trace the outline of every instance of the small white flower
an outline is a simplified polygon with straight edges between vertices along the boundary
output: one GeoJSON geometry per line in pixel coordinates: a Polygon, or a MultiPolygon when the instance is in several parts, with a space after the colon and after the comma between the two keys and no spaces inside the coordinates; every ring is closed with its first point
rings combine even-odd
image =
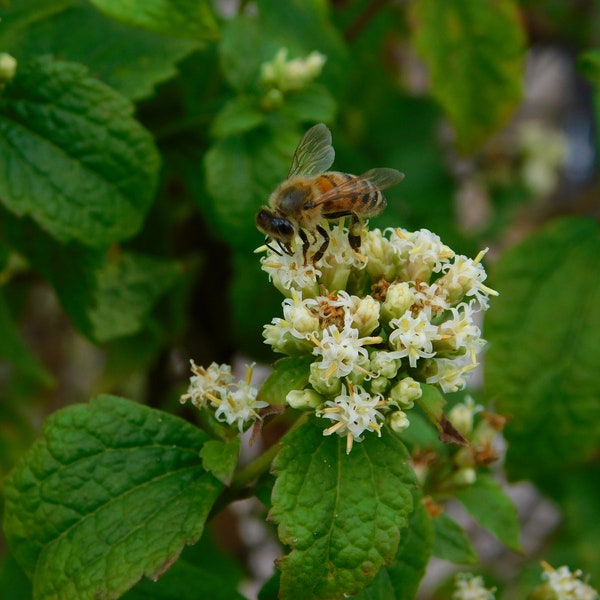
{"type": "Polygon", "coordinates": [[[547,582],[552,591],[556,594],[557,600],[598,600],[598,592],[579,578],[583,575],[580,569],[573,572],[566,566],[562,566],[557,569],[554,569],[546,563],[542,563],[545,570],[542,574],[542,578],[547,582]]]}
{"type": "Polygon", "coordinates": [[[476,356],[486,343],[481,337],[481,331],[477,325],[473,322],[473,306],[474,300],[470,303],[461,303],[456,307],[450,309],[452,317],[440,324],[439,331],[441,343],[435,347],[437,351],[447,347],[454,351],[464,349],[471,356],[471,362],[476,362],[476,356]]]}
{"type": "Polygon", "coordinates": [[[424,311],[418,313],[416,317],[413,317],[409,310],[400,318],[390,320],[390,325],[393,329],[389,337],[389,342],[394,350],[393,356],[397,358],[408,357],[410,366],[414,368],[417,364],[418,358],[430,358],[434,356],[433,347],[433,341],[439,338],[438,333],[438,329],[435,325],[431,324],[424,311]]]}
{"type": "Polygon", "coordinates": [[[495,596],[495,588],[488,589],[484,586],[484,582],[482,576],[475,576],[470,573],[458,573],[455,578],[455,590],[452,596],[452,600],[494,600],[495,596]]]}
{"type": "Polygon", "coordinates": [[[319,319],[316,314],[317,302],[314,298],[302,299],[302,293],[292,290],[292,297],[284,299],[282,306],[284,318],[274,318],[270,324],[264,325],[263,334],[266,343],[272,346],[273,350],[294,355],[306,353],[312,350],[313,344],[309,340],[319,333],[319,319]]]}
{"type": "Polygon", "coordinates": [[[483,282],[487,277],[485,270],[480,262],[487,251],[487,248],[479,253],[475,259],[471,259],[465,256],[457,255],[453,263],[444,266],[444,275],[436,282],[447,290],[449,300],[451,304],[455,304],[461,301],[465,297],[473,298],[479,305],[480,309],[485,310],[488,308],[488,297],[491,295],[497,296],[498,292],[484,285],[483,282]]]}
{"type": "Polygon", "coordinates": [[[293,290],[302,291],[305,297],[315,297],[318,292],[318,285],[317,281],[322,273],[309,258],[305,261],[302,251],[302,243],[295,243],[293,253],[289,255],[283,252],[279,254],[269,248],[267,254],[261,258],[261,268],[268,274],[270,279],[278,290],[286,296],[290,297],[293,290]]]}
{"type": "Polygon", "coordinates": [[[207,404],[209,395],[218,396],[225,392],[228,386],[232,383],[233,379],[230,366],[225,364],[218,365],[215,361],[207,368],[196,365],[194,361],[190,359],[191,370],[193,374],[190,378],[190,382],[187,393],[180,397],[180,402],[183,403],[189,400],[198,408],[201,408],[207,404]]]}
{"type": "Polygon", "coordinates": [[[365,430],[374,431],[381,437],[381,424],[385,418],[378,409],[386,407],[380,395],[373,396],[367,392],[360,386],[350,386],[346,394],[346,387],[342,385],[342,393],[336,397],[334,401],[327,401],[324,408],[317,413],[321,417],[334,421],[336,423],[324,431],[324,435],[330,435],[336,433],[340,436],[347,436],[346,452],[350,453],[354,441],[362,441],[362,435],[365,430]]]}
{"type": "Polygon", "coordinates": [[[400,228],[391,230],[390,242],[397,251],[404,261],[402,278],[407,280],[428,282],[433,272],[438,273],[454,254],[450,248],[441,242],[440,237],[428,230],[422,229],[412,233],[400,228]]]}
{"type": "Polygon", "coordinates": [[[308,83],[320,75],[323,66],[326,61],[326,57],[321,53],[314,51],[305,58],[296,58],[288,61],[288,48],[280,48],[271,62],[262,63],[261,72],[261,79],[264,84],[273,86],[283,92],[302,89],[308,83]]]}
{"type": "Polygon", "coordinates": [[[359,331],[352,327],[344,327],[341,332],[336,325],[331,325],[324,330],[320,341],[313,339],[316,344],[312,354],[323,357],[318,364],[318,368],[323,371],[323,377],[327,379],[334,377],[339,378],[349,376],[354,370],[366,372],[366,369],[361,365],[368,364],[368,353],[365,345],[380,342],[382,338],[376,337],[359,337],[359,331]]]}
{"type": "Polygon", "coordinates": [[[466,384],[465,376],[477,366],[477,363],[472,363],[468,354],[455,359],[439,358],[431,359],[428,365],[427,372],[433,373],[426,378],[426,383],[438,385],[444,392],[449,393],[458,391],[464,388],[466,384]]]}
{"type": "Polygon", "coordinates": [[[254,420],[258,418],[257,410],[268,406],[267,402],[256,400],[258,389],[247,383],[242,382],[232,385],[216,408],[215,415],[216,419],[222,422],[226,422],[230,425],[237,424],[239,432],[242,432],[246,423],[254,420]]]}

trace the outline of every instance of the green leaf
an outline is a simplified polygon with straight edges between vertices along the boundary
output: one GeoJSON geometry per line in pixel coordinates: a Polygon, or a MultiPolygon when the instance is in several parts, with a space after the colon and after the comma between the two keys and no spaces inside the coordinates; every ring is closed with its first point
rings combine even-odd
{"type": "Polygon", "coordinates": [[[412,5],[413,44],[428,66],[432,95],[442,106],[454,126],[459,149],[465,152],[474,151],[493,133],[505,124],[515,111],[521,99],[524,61],[524,39],[517,3],[513,0],[498,0],[494,2],[465,2],[461,0],[447,0],[441,3],[436,0],[418,0],[412,5]]]}
{"type": "MultiPolygon", "coordinates": [[[[84,5],[69,8],[18,30],[9,29],[8,38],[2,46],[22,62],[43,54],[52,54],[64,60],[85,64],[92,75],[131,99],[145,98],[153,93],[155,85],[176,75],[175,63],[199,46],[198,42],[157,35],[140,29],[128,27],[107,17],[91,6],[84,5]]],[[[0,45],[4,38],[0,32],[0,45]]]]}
{"type": "Polygon", "coordinates": [[[212,133],[217,137],[225,137],[242,133],[254,129],[260,125],[265,121],[265,114],[258,109],[254,99],[246,96],[240,96],[229,101],[216,116],[212,124],[212,133]]]}
{"type": "Polygon", "coordinates": [[[294,149],[300,139],[297,133],[283,128],[276,130],[262,128],[239,137],[229,137],[217,141],[205,155],[206,181],[209,197],[204,199],[207,217],[217,232],[236,248],[246,251],[252,250],[260,244],[263,238],[255,228],[255,216],[261,204],[265,204],[273,190],[287,175],[294,149]]]}
{"type": "Polygon", "coordinates": [[[77,64],[54,61],[47,56],[18,67],[17,75],[0,98],[0,154],[11,159],[0,161],[0,200],[12,213],[31,215],[41,227],[62,242],[77,241],[90,246],[106,246],[130,236],[138,231],[152,200],[159,166],[159,157],[150,135],[132,118],[133,106],[110,88],[88,76],[85,68],[77,64]]]}
{"type": "Polygon", "coordinates": [[[478,557],[469,539],[462,528],[456,521],[444,513],[432,519],[435,534],[434,538],[433,555],[441,559],[449,561],[458,564],[467,564],[472,565],[478,563],[478,557]]]}
{"type": "Polygon", "coordinates": [[[211,3],[207,0],[90,0],[94,5],[111,17],[133,27],[137,27],[157,33],[183,38],[191,38],[197,40],[205,40],[217,38],[217,24],[211,7],[211,3]]]}
{"type": "Polygon", "coordinates": [[[97,273],[96,280],[97,285],[93,297],[85,307],[85,321],[87,325],[83,330],[90,338],[99,342],[103,342],[135,333],[143,328],[154,305],[161,296],[174,285],[181,275],[179,265],[169,260],[131,253],[121,253],[116,259],[110,261],[97,273]]]}
{"type": "Polygon", "coordinates": [[[274,364],[273,371],[265,381],[259,391],[258,399],[273,405],[284,405],[287,394],[293,390],[302,390],[307,385],[310,372],[310,365],[315,357],[309,356],[303,357],[288,357],[280,359],[274,364]]]}
{"type": "Polygon", "coordinates": [[[238,460],[240,449],[240,439],[237,437],[227,443],[219,440],[212,440],[205,443],[200,454],[202,461],[203,467],[225,485],[229,485],[238,460]]]}
{"type": "Polygon", "coordinates": [[[221,483],[203,469],[199,455],[207,435],[180,418],[116,397],[102,396],[87,405],[74,405],[54,413],[45,423],[41,437],[26,454],[6,482],[5,532],[17,559],[34,581],[34,596],[38,599],[76,598],[80,600],[117,597],[136,583],[142,576],[157,577],[178,557],[185,544],[194,543],[201,535],[208,512],[222,488],[221,483]]]}
{"type": "Polygon", "coordinates": [[[475,482],[469,486],[456,491],[454,495],[463,505],[468,512],[478,521],[480,525],[489,531],[510,549],[517,551],[521,551],[520,538],[520,526],[516,507],[504,491],[500,483],[488,475],[479,473],[475,482]]]}
{"type": "Polygon", "coordinates": [[[407,529],[401,530],[400,541],[397,553],[391,565],[380,570],[376,577],[361,593],[354,597],[358,600],[411,600],[415,598],[432,553],[434,536],[432,521],[423,505],[417,496],[415,500],[415,509],[411,515],[407,529]]]}
{"type": "Polygon", "coordinates": [[[412,495],[414,476],[407,462],[407,452],[399,440],[387,432],[380,438],[368,433],[362,443],[355,443],[350,455],[345,453],[345,440],[337,436],[323,436],[323,429],[311,420],[284,436],[282,449],[272,465],[277,476],[272,496],[273,505],[271,516],[279,525],[278,529],[280,540],[291,547],[291,552],[280,560],[281,578],[281,597],[310,599],[340,598],[345,594],[356,594],[374,577],[381,566],[391,561],[397,552],[401,528],[406,526],[408,517],[413,508],[412,495]]]}
{"type": "Polygon", "coordinates": [[[313,83],[300,90],[290,92],[285,94],[283,104],[279,110],[280,114],[293,120],[312,123],[317,122],[330,122],[334,119],[337,109],[337,103],[329,91],[323,86],[319,84],[313,83]]]}
{"type": "Polygon", "coordinates": [[[122,596],[122,600],[197,600],[201,598],[209,598],[213,600],[244,600],[244,596],[238,593],[235,586],[236,582],[225,579],[218,573],[191,565],[180,559],[157,581],[143,580],[131,590],[122,596]]]}
{"type": "Polygon", "coordinates": [[[5,49],[9,48],[6,43],[7,39],[11,39],[12,34],[32,24],[45,19],[56,13],[61,11],[73,4],[75,0],[19,0],[19,2],[2,2],[0,5],[0,18],[2,21],[2,27],[0,30],[0,45],[5,49]]]}
{"type": "Polygon", "coordinates": [[[600,439],[600,378],[600,313],[596,308],[600,303],[600,279],[596,276],[598,272],[597,257],[600,253],[600,231],[596,222],[585,218],[569,218],[555,221],[503,255],[494,274],[494,287],[501,292],[486,316],[484,336],[491,342],[485,363],[485,379],[488,397],[496,399],[497,412],[510,416],[504,433],[508,443],[506,468],[512,479],[547,474],[556,477],[557,470],[582,461],[597,449],[600,439]]]}
{"type": "Polygon", "coordinates": [[[598,48],[585,52],[579,56],[578,63],[579,69],[594,86],[600,86],[600,49],[598,48]]]}
{"type": "Polygon", "coordinates": [[[264,42],[261,27],[256,19],[248,16],[238,16],[230,20],[223,29],[221,41],[219,45],[219,55],[222,71],[227,81],[235,90],[242,91],[248,89],[256,82],[260,69],[260,65],[266,58],[263,54],[262,46],[264,42]]]}

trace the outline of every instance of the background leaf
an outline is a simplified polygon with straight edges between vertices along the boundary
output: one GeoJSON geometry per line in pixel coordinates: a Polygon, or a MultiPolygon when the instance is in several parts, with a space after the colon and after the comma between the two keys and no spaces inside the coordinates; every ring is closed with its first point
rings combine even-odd
{"type": "Polygon", "coordinates": [[[81,599],[118,596],[144,576],[157,576],[177,557],[185,544],[193,543],[200,537],[207,515],[222,485],[202,468],[199,452],[208,438],[204,433],[179,418],[115,397],[103,396],[86,405],[75,405],[54,413],[45,424],[42,436],[26,454],[6,483],[5,531],[17,559],[33,579],[35,598],[77,597],[81,599]]]}
{"type": "Polygon", "coordinates": [[[521,93],[524,52],[524,38],[519,23],[517,4],[512,0],[499,0],[495,2],[464,2],[460,0],[448,0],[440,4],[434,0],[418,0],[413,4],[412,23],[414,45],[428,66],[432,94],[443,107],[455,129],[458,146],[465,152],[472,152],[488,137],[506,123],[521,99],[521,93]]]}
{"type": "Polygon", "coordinates": [[[600,313],[592,308],[600,304],[600,282],[596,258],[600,252],[600,237],[597,222],[583,218],[571,218],[556,221],[507,252],[498,263],[493,284],[501,293],[486,317],[485,336],[490,341],[490,350],[485,360],[487,394],[496,401],[497,410],[510,418],[504,433],[508,441],[507,470],[511,478],[534,477],[551,473],[582,460],[598,447],[600,440],[600,381],[596,374],[600,371],[600,313]]]}
{"type": "Polygon", "coordinates": [[[46,18],[37,20],[26,27],[17,27],[9,12],[0,31],[0,45],[23,63],[40,55],[51,54],[59,60],[78,62],[86,65],[91,76],[102,81],[130,99],[138,99],[150,96],[154,90],[155,85],[176,75],[175,63],[200,46],[196,41],[154,34],[150,32],[126,26],[109,18],[91,6],[82,5],[68,7],[46,18]]]}
{"type": "Polygon", "coordinates": [[[274,363],[273,371],[264,382],[259,391],[258,399],[276,405],[284,405],[287,394],[293,390],[302,390],[307,385],[310,372],[310,364],[315,358],[311,356],[306,356],[302,357],[286,357],[281,359],[274,363]]]}
{"type": "Polygon", "coordinates": [[[517,511],[513,503],[503,490],[501,484],[489,475],[479,473],[474,483],[467,487],[458,490],[453,494],[462,503],[465,508],[483,527],[489,531],[508,547],[517,552],[521,550],[520,539],[520,529],[517,511]]]}
{"type": "Polygon", "coordinates": [[[146,29],[153,32],[179,37],[199,40],[215,38],[217,33],[217,26],[209,0],[90,0],[93,4],[110,16],[129,25],[146,29]]]}
{"type": "Polygon", "coordinates": [[[453,519],[443,512],[432,520],[435,534],[434,538],[433,555],[439,558],[458,564],[466,564],[473,565],[478,562],[478,557],[469,539],[460,525],[453,519]]]}
{"type": "Polygon", "coordinates": [[[85,68],[77,64],[54,61],[48,56],[19,66],[17,76],[5,90],[0,103],[0,152],[12,159],[0,162],[0,200],[12,213],[31,215],[40,226],[62,242],[77,241],[90,246],[106,246],[137,232],[153,198],[159,164],[159,158],[150,135],[132,118],[133,108],[129,102],[105,85],[88,77],[85,68]]]}
{"type": "Polygon", "coordinates": [[[282,450],[273,463],[277,478],[273,491],[271,517],[277,522],[280,539],[293,550],[280,561],[282,597],[325,598],[340,598],[345,594],[356,593],[370,581],[385,562],[391,561],[397,550],[400,532],[413,508],[411,493],[414,483],[413,474],[407,463],[407,452],[398,439],[388,433],[380,438],[366,434],[364,442],[355,444],[351,454],[345,453],[345,440],[337,436],[325,437],[321,428],[311,421],[293,430],[284,437],[282,450]]]}

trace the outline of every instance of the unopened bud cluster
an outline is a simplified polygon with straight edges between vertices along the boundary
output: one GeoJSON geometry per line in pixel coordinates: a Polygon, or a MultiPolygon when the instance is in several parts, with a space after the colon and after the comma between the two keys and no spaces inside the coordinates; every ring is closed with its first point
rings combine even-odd
{"type": "Polygon", "coordinates": [[[282,317],[275,318],[264,329],[265,342],[278,352],[292,356],[312,356],[308,386],[290,394],[287,400],[293,407],[311,410],[333,423],[324,431],[325,435],[336,434],[347,437],[347,451],[369,431],[380,435],[385,421],[398,433],[410,425],[407,412],[422,393],[420,383],[434,384],[447,393],[463,389],[470,373],[477,365],[477,356],[485,343],[473,318],[477,312],[487,309],[489,296],[497,293],[484,285],[486,274],[480,261],[485,252],[472,259],[456,254],[434,234],[426,230],[411,232],[401,229],[364,231],[359,254],[351,249],[345,228],[338,226],[329,231],[330,243],[322,257],[314,263],[310,251],[305,255],[300,240],[296,240],[294,253],[278,252],[275,247],[268,248],[261,261],[272,282],[285,296],[282,317]]]}
{"type": "Polygon", "coordinates": [[[262,103],[264,108],[269,109],[276,108],[282,104],[284,96],[287,92],[300,90],[319,76],[326,61],[326,57],[315,50],[307,56],[288,59],[288,48],[280,48],[273,59],[261,65],[261,82],[267,91],[262,103]]]}

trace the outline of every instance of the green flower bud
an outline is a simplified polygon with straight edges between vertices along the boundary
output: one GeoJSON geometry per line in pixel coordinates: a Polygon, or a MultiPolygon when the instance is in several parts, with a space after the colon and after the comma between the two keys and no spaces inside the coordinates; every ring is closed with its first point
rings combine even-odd
{"type": "Polygon", "coordinates": [[[388,322],[393,319],[402,317],[405,313],[415,302],[415,296],[408,283],[404,282],[401,282],[390,285],[387,291],[386,298],[381,307],[381,314],[384,321],[388,322]]]}
{"type": "Polygon", "coordinates": [[[286,403],[293,408],[301,410],[313,410],[322,406],[325,402],[325,398],[313,390],[307,389],[302,390],[293,390],[288,393],[286,397],[286,403]]]}
{"type": "Polygon", "coordinates": [[[397,433],[401,433],[409,427],[410,422],[405,412],[401,410],[398,410],[391,413],[388,418],[388,422],[393,431],[397,433]]]}
{"type": "Polygon", "coordinates": [[[400,359],[393,358],[390,352],[389,352],[383,350],[371,352],[369,370],[374,373],[385,378],[390,379],[394,378],[396,375],[401,363],[400,359]]]}
{"type": "Polygon", "coordinates": [[[380,307],[380,303],[370,296],[366,296],[359,301],[357,306],[353,315],[353,324],[358,330],[361,337],[370,335],[379,325],[380,307]]]}
{"type": "Polygon", "coordinates": [[[390,401],[405,409],[411,409],[414,405],[414,401],[422,396],[422,390],[419,383],[410,377],[405,377],[400,381],[391,389],[389,397],[390,401]]]}
{"type": "Polygon", "coordinates": [[[7,53],[0,53],[0,84],[6,83],[12,80],[16,73],[17,65],[17,61],[14,57],[7,53]]]}
{"type": "Polygon", "coordinates": [[[325,396],[333,396],[337,395],[341,392],[342,384],[341,379],[336,377],[324,378],[322,369],[319,369],[319,362],[315,360],[310,366],[309,384],[319,393],[325,396]]]}

